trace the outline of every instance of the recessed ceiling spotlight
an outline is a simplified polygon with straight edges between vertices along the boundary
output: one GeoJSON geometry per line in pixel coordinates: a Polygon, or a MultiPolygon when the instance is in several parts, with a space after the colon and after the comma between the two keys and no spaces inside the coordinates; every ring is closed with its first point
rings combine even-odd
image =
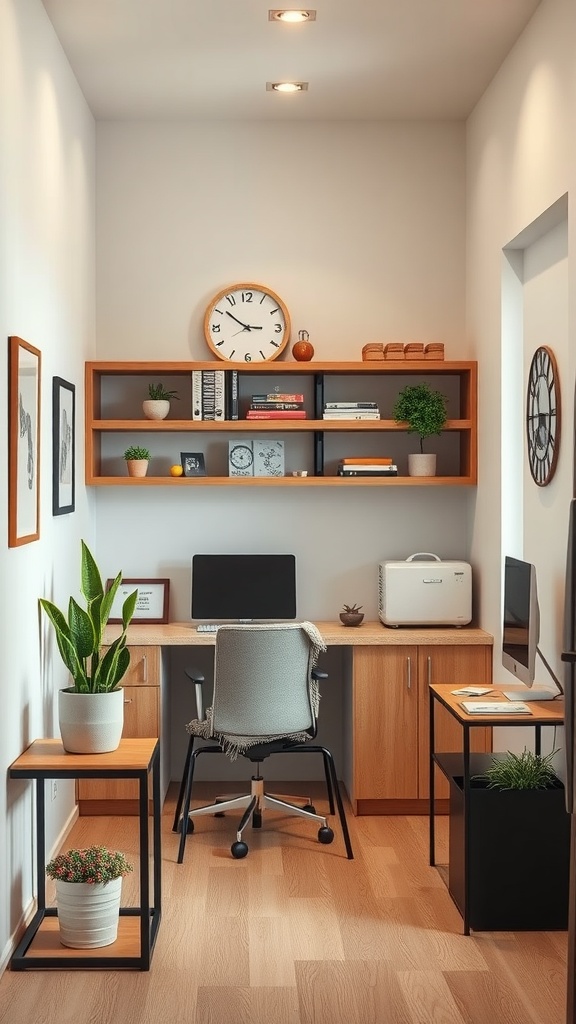
{"type": "Polygon", "coordinates": [[[275,91],[283,93],[294,93],[308,90],[308,82],[277,82],[279,83],[266,82],[266,91],[275,91]]]}
{"type": "Polygon", "coordinates": [[[278,21],[295,24],[300,24],[304,22],[316,20],[316,10],[304,9],[279,9],[277,10],[269,10],[268,15],[270,21],[278,21]]]}

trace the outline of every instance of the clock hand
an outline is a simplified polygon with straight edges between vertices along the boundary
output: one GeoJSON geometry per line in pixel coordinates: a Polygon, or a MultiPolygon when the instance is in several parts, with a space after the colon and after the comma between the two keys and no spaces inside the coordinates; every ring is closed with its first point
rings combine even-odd
{"type": "Polygon", "coordinates": [[[226,311],[225,310],[226,314],[227,315],[233,319],[239,324],[242,326],[243,330],[250,330],[250,329],[249,325],[246,325],[227,310],[226,311]]]}

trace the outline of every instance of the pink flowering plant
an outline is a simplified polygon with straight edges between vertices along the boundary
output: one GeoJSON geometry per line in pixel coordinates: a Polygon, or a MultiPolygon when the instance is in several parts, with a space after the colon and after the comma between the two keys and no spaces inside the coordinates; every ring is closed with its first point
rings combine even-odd
{"type": "Polygon", "coordinates": [[[93,846],[86,849],[73,849],[58,855],[46,865],[46,874],[52,879],[75,883],[105,883],[123,876],[134,869],[122,852],[109,850],[102,846],[93,846]]]}

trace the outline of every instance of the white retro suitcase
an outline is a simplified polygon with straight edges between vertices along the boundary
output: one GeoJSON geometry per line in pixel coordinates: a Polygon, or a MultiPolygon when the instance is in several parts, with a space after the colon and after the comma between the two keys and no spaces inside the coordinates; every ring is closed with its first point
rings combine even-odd
{"type": "Polygon", "coordinates": [[[472,621],[472,601],[471,568],[467,562],[442,560],[436,555],[426,552],[418,552],[403,561],[386,561],[379,564],[379,617],[382,623],[388,626],[448,625],[463,626],[472,621]]]}

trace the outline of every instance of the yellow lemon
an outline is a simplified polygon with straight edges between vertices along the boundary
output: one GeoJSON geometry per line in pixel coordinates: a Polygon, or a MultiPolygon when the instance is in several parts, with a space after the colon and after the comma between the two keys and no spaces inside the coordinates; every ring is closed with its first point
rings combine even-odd
{"type": "Polygon", "coordinates": [[[173,465],[170,469],[170,474],[174,477],[180,477],[183,473],[183,469],[181,465],[173,465]]]}

